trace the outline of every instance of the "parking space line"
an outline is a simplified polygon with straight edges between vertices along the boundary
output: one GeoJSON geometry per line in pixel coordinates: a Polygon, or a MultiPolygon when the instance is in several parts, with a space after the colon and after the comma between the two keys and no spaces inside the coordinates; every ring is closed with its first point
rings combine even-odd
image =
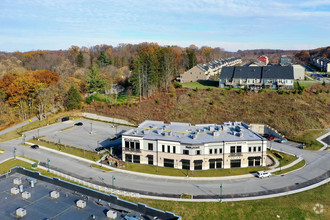
{"type": "Polygon", "coordinates": [[[56,215],[50,218],[50,219],[54,219],[60,215],[64,214],[64,213],[76,205],[72,205],[62,211],[56,215]]]}

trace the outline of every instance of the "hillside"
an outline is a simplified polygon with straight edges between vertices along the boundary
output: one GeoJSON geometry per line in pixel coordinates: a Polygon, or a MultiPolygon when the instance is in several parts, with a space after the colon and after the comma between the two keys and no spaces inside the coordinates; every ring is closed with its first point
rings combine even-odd
{"type": "Polygon", "coordinates": [[[195,123],[221,123],[227,121],[243,121],[247,123],[260,123],[267,124],[289,137],[293,138],[304,130],[322,128],[328,128],[330,124],[330,113],[329,96],[330,84],[325,86],[319,85],[315,85],[306,90],[301,95],[290,93],[279,94],[275,91],[264,91],[260,93],[250,92],[239,94],[239,90],[226,90],[222,89],[204,90],[195,91],[187,88],[177,89],[171,93],[167,93],[163,92],[153,96],[151,99],[145,100],[137,104],[130,104],[110,108],[103,103],[96,103],[85,110],[97,113],[126,119],[135,123],[140,123],[145,120],[158,120],[168,122],[174,121],[195,123]]]}

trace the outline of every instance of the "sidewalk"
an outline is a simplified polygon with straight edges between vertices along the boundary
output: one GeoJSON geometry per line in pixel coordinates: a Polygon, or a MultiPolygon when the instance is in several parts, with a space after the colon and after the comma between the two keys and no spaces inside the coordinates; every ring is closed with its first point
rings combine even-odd
{"type": "Polygon", "coordinates": [[[321,149],[318,150],[320,151],[324,151],[328,146],[329,145],[321,140],[330,135],[330,130],[329,132],[321,136],[316,139],[317,141],[324,145],[321,149]]]}

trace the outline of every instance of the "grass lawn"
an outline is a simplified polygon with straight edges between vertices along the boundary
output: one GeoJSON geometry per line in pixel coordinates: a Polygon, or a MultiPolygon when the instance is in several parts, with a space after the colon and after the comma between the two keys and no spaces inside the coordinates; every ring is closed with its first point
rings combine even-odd
{"type": "Polygon", "coordinates": [[[306,163],[305,160],[303,160],[293,166],[286,169],[282,169],[281,173],[280,171],[273,172],[273,174],[278,175],[284,174],[291,171],[298,169],[306,165],[304,164],[306,163]]]}
{"type": "Polygon", "coordinates": [[[77,156],[88,159],[94,161],[100,160],[102,155],[95,152],[85,150],[77,148],[70,146],[65,146],[60,144],[60,145],[49,142],[44,141],[40,139],[41,140],[36,140],[32,139],[27,141],[28,142],[36,144],[49,148],[60,151],[77,156]]]}
{"type": "MultiPolygon", "coordinates": [[[[169,168],[152,166],[148,165],[129,163],[125,163],[125,169],[127,170],[157,175],[175,176],[184,177],[187,175],[187,170],[169,168]]],[[[191,177],[216,177],[223,176],[240,175],[252,173],[262,170],[268,170],[268,168],[266,167],[250,167],[250,168],[228,169],[207,170],[199,171],[188,171],[188,176],[191,177]]]]}
{"type": "Polygon", "coordinates": [[[277,160],[281,160],[280,159],[276,153],[277,153],[283,156],[282,160],[281,161],[281,165],[282,167],[291,163],[297,159],[298,158],[292,155],[281,152],[274,150],[267,150],[267,153],[272,154],[277,160]]]}
{"type": "Polygon", "coordinates": [[[93,165],[92,163],[92,167],[99,169],[103,171],[109,172],[114,170],[98,165],[94,164],[93,165]]]}
{"type": "MultiPolygon", "coordinates": [[[[312,86],[317,84],[321,85],[321,83],[317,82],[307,82],[309,83],[302,81],[299,82],[300,86],[301,86],[305,89],[307,89],[312,86]]],[[[297,82],[295,82],[295,88],[298,88],[297,82]]]]}
{"type": "Polygon", "coordinates": [[[219,89],[219,81],[214,81],[204,80],[200,80],[202,81],[192,82],[182,83],[182,86],[187,88],[194,89],[198,88],[199,89],[209,89],[207,88],[214,89],[219,89]]]}
{"type": "Polygon", "coordinates": [[[298,142],[303,143],[307,146],[306,150],[311,150],[315,151],[318,150],[324,146],[319,142],[315,139],[327,133],[329,131],[323,130],[309,130],[300,133],[293,139],[298,142]]]}

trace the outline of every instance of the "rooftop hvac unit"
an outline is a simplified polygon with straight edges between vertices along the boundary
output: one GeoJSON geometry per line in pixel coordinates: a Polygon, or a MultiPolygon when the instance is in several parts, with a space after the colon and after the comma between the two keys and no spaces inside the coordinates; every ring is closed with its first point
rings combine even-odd
{"type": "Polygon", "coordinates": [[[25,199],[29,199],[31,197],[31,193],[30,193],[26,191],[25,190],[22,194],[22,198],[25,199]]]}
{"type": "Polygon", "coordinates": [[[15,187],[11,188],[11,192],[10,190],[11,194],[16,195],[19,193],[19,189],[15,187]]]}
{"type": "Polygon", "coordinates": [[[14,184],[16,185],[20,185],[22,182],[21,178],[15,178],[13,181],[14,184]]]}
{"type": "Polygon", "coordinates": [[[78,200],[76,203],[77,207],[80,208],[85,208],[86,206],[86,202],[82,200],[78,200]]]}
{"type": "Polygon", "coordinates": [[[23,185],[19,185],[19,190],[21,193],[25,190],[24,189],[23,185]]]}
{"type": "Polygon", "coordinates": [[[217,131],[214,131],[213,134],[213,136],[219,136],[221,134],[217,131]]]}
{"type": "Polygon", "coordinates": [[[58,191],[51,191],[50,195],[51,197],[52,198],[56,198],[54,199],[59,198],[60,195],[58,191]]]}
{"type": "Polygon", "coordinates": [[[214,131],[214,127],[212,126],[210,126],[209,129],[210,131],[214,131]]]}
{"type": "Polygon", "coordinates": [[[107,217],[111,219],[116,219],[117,217],[117,212],[112,210],[108,210],[110,211],[107,211],[107,217]]]}
{"type": "Polygon", "coordinates": [[[20,217],[24,217],[26,214],[26,209],[22,208],[18,208],[16,211],[16,216],[22,218],[20,217]]]}

